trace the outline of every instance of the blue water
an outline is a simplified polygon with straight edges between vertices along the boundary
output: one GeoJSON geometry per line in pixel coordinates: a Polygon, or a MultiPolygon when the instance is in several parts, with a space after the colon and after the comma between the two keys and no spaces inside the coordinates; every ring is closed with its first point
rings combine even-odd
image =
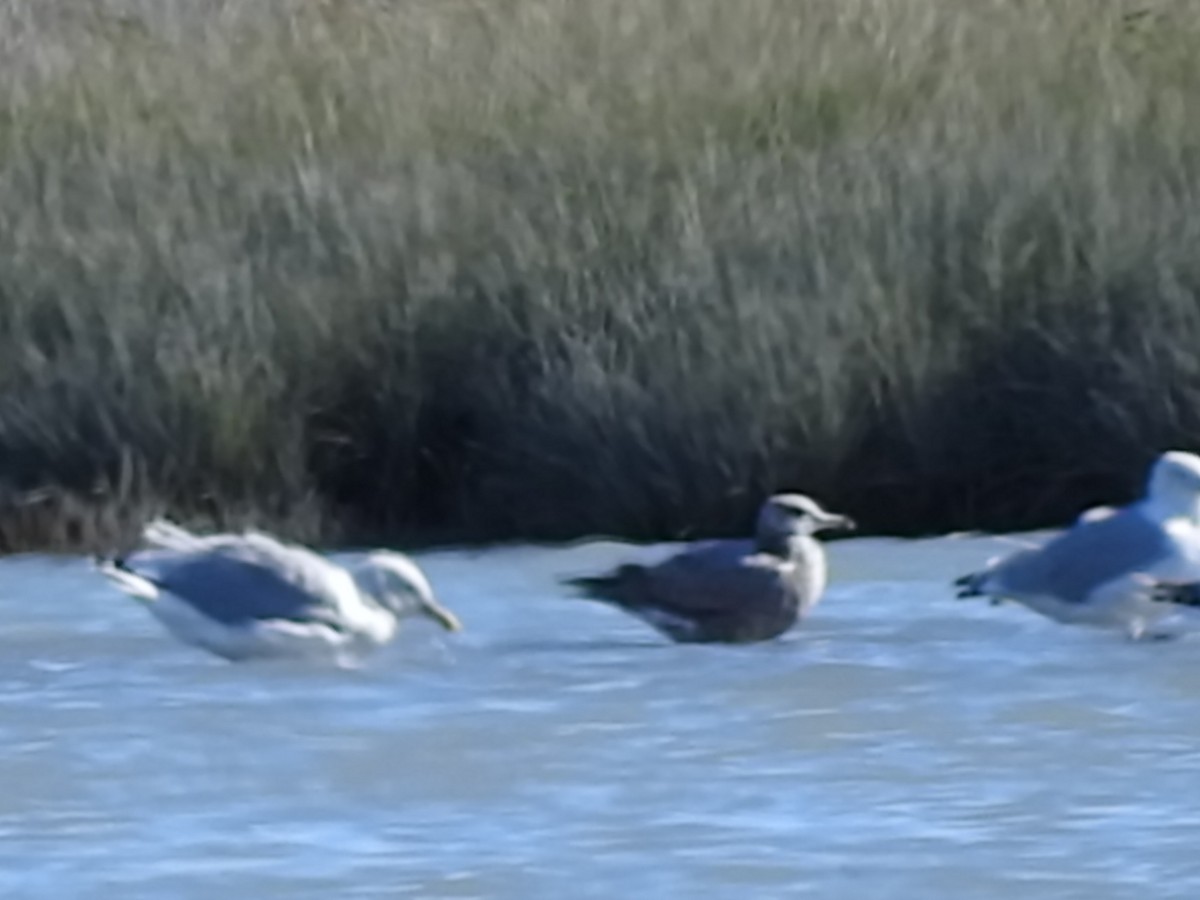
{"type": "Polygon", "coordinates": [[[609,544],[434,554],[419,558],[445,602],[462,616],[467,631],[453,636],[417,624],[359,671],[287,664],[230,665],[175,642],[147,614],[76,561],[24,558],[0,562],[0,898],[237,898],[306,897],[611,898],[617,897],[1088,898],[1200,897],[1200,639],[1134,645],[1115,635],[1059,626],[1018,608],[957,602],[946,583],[1004,547],[992,539],[944,539],[924,542],[848,541],[832,548],[832,588],[809,622],[778,643],[735,648],[670,646],[638,622],[599,606],[568,600],[554,579],[665,551],[609,544]]]}

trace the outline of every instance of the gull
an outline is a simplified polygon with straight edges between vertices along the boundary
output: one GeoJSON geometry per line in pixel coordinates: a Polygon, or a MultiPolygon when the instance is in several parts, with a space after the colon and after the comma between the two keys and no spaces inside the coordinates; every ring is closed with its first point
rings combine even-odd
{"type": "Polygon", "coordinates": [[[684,643],[749,643],[773,639],[783,634],[819,602],[827,582],[827,564],[823,548],[813,535],[820,530],[855,527],[850,518],[826,511],[814,500],[802,494],[785,493],[772,496],[760,507],[754,540],[720,540],[698,543],[652,567],[626,563],[607,575],[573,578],[565,582],[580,589],[584,597],[610,604],[642,619],[672,640],[684,643]]]}
{"type": "Polygon", "coordinates": [[[1058,622],[1122,630],[1132,639],[1162,636],[1158,627],[1184,604],[1168,603],[1156,587],[1161,584],[1200,581],[1200,457],[1180,450],[1163,453],[1152,466],[1143,498],[1121,508],[1103,507],[1086,512],[1069,528],[1042,547],[1022,550],[990,561],[982,570],[965,575],[955,582],[960,598],[986,596],[997,602],[1010,599],[1058,622]]]}
{"type": "Polygon", "coordinates": [[[389,642],[396,635],[401,618],[423,614],[451,632],[462,628],[457,618],[436,600],[430,584],[415,563],[400,553],[375,551],[347,569],[314,552],[258,532],[198,536],[162,518],[144,526],[142,537],[148,547],[129,556],[98,559],[97,568],[120,588],[137,599],[178,639],[232,661],[268,657],[322,657],[347,666],[364,654],[389,642]]]}

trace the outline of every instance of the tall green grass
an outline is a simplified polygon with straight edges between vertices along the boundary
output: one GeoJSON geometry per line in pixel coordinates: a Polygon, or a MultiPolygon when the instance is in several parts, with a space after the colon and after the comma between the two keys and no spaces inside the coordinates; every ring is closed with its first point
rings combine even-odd
{"type": "Polygon", "coordinates": [[[1061,520],[1088,503],[1130,495],[1157,449],[1200,446],[1200,13],[1189,4],[1007,0],[303,0],[71,4],[61,0],[13,0],[0,44],[0,548],[89,546],[117,539],[155,511],[220,525],[252,521],[325,542],[561,538],[600,532],[641,538],[737,532],[770,489],[805,489],[884,532],[1021,527],[1061,520]]]}

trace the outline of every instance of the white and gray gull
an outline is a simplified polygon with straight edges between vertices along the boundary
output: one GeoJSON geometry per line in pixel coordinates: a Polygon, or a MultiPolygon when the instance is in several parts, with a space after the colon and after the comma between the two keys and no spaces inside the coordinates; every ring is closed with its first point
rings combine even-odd
{"type": "Polygon", "coordinates": [[[1153,465],[1143,498],[1123,508],[1091,510],[1043,547],[1023,550],[991,561],[981,570],[961,577],[955,582],[959,597],[988,596],[995,602],[1010,599],[1058,622],[1119,629],[1135,640],[1144,636],[1164,636],[1161,627],[1187,604],[1161,601],[1172,599],[1164,584],[1200,582],[1200,456],[1172,450],[1161,455],[1153,465]]]}
{"type": "Polygon", "coordinates": [[[316,657],[347,664],[395,637],[401,618],[423,614],[451,632],[461,629],[459,620],[436,600],[431,585],[415,563],[402,554],[386,551],[369,552],[360,563],[346,568],[314,552],[257,532],[197,536],[161,518],[146,525],[142,536],[147,547],[127,557],[98,560],[98,568],[123,590],[142,602],[176,638],[230,660],[271,657],[316,657]]]}
{"type": "Polygon", "coordinates": [[[715,540],[698,543],[654,566],[627,564],[606,575],[568,579],[567,583],[583,590],[583,596],[613,605],[645,621],[672,640],[684,643],[750,643],[779,637],[818,604],[827,583],[827,563],[823,547],[813,536],[818,531],[838,528],[853,529],[854,523],[848,517],[829,512],[804,494],[788,493],[773,495],[760,507],[754,540],[715,540]]]}

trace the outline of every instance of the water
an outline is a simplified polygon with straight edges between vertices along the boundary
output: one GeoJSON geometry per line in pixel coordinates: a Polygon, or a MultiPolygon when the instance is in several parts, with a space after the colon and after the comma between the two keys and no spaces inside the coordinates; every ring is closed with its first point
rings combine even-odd
{"type": "Polygon", "coordinates": [[[0,562],[0,898],[467,898],[762,897],[945,898],[1193,898],[1199,895],[1200,641],[1132,645],[1113,635],[1058,626],[1017,608],[955,602],[946,582],[1004,547],[991,539],[920,541],[849,540],[831,548],[834,584],[810,623],[778,643],[735,648],[672,646],[616,611],[565,599],[553,579],[608,565],[619,557],[653,559],[666,549],[597,544],[554,550],[531,548],[427,555],[420,561],[468,631],[449,637],[419,624],[361,671],[330,671],[289,664],[229,665],[181,645],[79,562],[26,558],[0,562]]]}

